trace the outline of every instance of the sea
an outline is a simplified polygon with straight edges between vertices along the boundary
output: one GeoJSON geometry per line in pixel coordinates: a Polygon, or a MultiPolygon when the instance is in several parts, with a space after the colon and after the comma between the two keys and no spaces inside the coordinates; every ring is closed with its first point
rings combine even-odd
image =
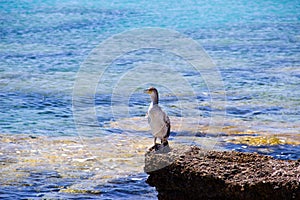
{"type": "Polygon", "coordinates": [[[149,96],[142,91],[154,85],[159,91],[160,105],[171,118],[170,145],[195,145],[211,150],[254,152],[286,160],[300,160],[300,0],[237,1],[229,0],[170,1],[96,0],[23,0],[19,1],[3,0],[0,5],[0,199],[157,199],[157,191],[146,183],[147,175],[144,171],[144,154],[153,143],[153,138],[145,117],[150,101],[149,96]]]}

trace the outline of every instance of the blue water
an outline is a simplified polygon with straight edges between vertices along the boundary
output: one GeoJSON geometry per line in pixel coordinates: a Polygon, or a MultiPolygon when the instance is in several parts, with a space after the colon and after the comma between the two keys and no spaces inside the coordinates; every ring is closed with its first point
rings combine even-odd
{"type": "MultiPolygon", "coordinates": [[[[267,131],[271,134],[286,134],[292,138],[300,135],[300,2],[296,0],[284,1],[275,0],[263,1],[233,1],[229,0],[197,1],[180,1],[176,2],[166,1],[125,1],[43,1],[0,1],[0,134],[26,134],[59,137],[78,135],[74,122],[72,108],[72,92],[77,73],[81,65],[93,49],[103,41],[115,34],[135,28],[157,27],[175,30],[199,42],[215,63],[221,75],[226,93],[226,114],[222,117],[226,120],[238,120],[250,123],[252,128],[258,131],[267,131]]],[[[126,180],[121,179],[106,186],[109,194],[107,198],[136,198],[140,194],[149,193],[149,198],[155,198],[154,191],[143,183],[138,183],[138,189],[134,189],[136,183],[127,182],[133,186],[128,189],[126,180]],[[115,186],[118,190],[108,189],[115,186]],[[139,187],[146,189],[140,191],[139,187]]],[[[109,110],[111,97],[111,90],[101,90],[96,93],[95,102],[99,127],[104,127],[115,118],[109,110]]],[[[193,88],[198,88],[197,101],[204,103],[194,108],[196,114],[199,110],[203,118],[211,118],[212,106],[203,104],[211,99],[205,94],[209,91],[201,81],[195,81],[199,74],[187,71],[184,76],[194,84],[193,88]]],[[[140,93],[141,86],[137,86],[137,91],[129,98],[130,117],[142,117],[146,111],[149,100],[147,96],[140,93]]],[[[162,101],[167,112],[173,116],[181,117],[181,110],[175,106],[178,94],[160,86],[165,94],[162,101]]],[[[283,146],[272,147],[271,155],[279,159],[282,151],[285,159],[299,159],[300,150],[298,146],[283,146]]],[[[119,76],[118,66],[124,69],[137,61],[125,57],[118,60],[111,68],[111,75],[119,76]]],[[[7,193],[13,197],[31,198],[32,189],[16,190],[15,194],[7,193]]],[[[13,190],[15,186],[1,186],[0,196],[8,191],[13,190]]],[[[101,131],[107,134],[114,134],[113,129],[105,128],[101,131]]],[[[239,146],[223,145],[229,149],[243,149],[239,146]]],[[[106,198],[103,196],[94,196],[91,198],[106,198]]],[[[54,192],[46,189],[45,193],[54,192]]],[[[76,197],[70,194],[69,198],[76,197]]],[[[123,133],[116,130],[117,134],[123,133]]],[[[256,152],[256,148],[250,150],[256,152]]]]}

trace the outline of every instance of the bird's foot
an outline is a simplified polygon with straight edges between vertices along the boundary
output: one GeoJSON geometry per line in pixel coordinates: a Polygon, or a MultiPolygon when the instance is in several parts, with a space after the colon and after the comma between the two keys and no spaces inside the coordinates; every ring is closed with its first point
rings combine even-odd
{"type": "Polygon", "coordinates": [[[168,141],[165,141],[161,144],[159,144],[157,143],[149,149],[149,152],[155,152],[162,153],[166,153],[170,151],[170,147],[169,146],[168,141]]]}
{"type": "Polygon", "coordinates": [[[168,141],[165,141],[162,143],[163,147],[169,146],[168,145],[168,141]]]}
{"type": "Polygon", "coordinates": [[[151,151],[155,150],[156,151],[160,149],[161,144],[155,143],[154,146],[153,145],[150,149],[149,147],[149,151],[151,151]]]}

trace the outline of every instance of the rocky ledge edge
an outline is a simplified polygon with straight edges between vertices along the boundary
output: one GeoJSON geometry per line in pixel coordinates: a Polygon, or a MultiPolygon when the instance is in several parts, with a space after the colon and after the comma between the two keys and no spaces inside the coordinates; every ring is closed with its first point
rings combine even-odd
{"type": "Polygon", "coordinates": [[[189,147],[187,148],[178,148],[170,149],[166,152],[147,152],[145,156],[145,172],[149,175],[147,182],[149,185],[155,187],[158,192],[158,199],[243,199],[247,200],[260,199],[300,199],[300,160],[295,161],[287,160],[277,160],[269,156],[260,155],[256,153],[244,153],[232,151],[205,151],[197,147],[189,147]]]}

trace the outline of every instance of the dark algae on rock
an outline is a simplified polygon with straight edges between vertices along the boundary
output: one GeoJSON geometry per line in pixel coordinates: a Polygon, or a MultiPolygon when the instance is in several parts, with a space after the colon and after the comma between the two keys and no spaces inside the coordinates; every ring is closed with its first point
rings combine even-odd
{"type": "Polygon", "coordinates": [[[159,199],[243,199],[247,200],[260,199],[300,199],[300,160],[294,161],[288,160],[277,160],[269,156],[265,156],[254,153],[245,153],[230,151],[205,151],[197,147],[191,147],[187,150],[173,149],[167,153],[147,152],[145,159],[145,170],[149,175],[147,182],[150,185],[156,187],[159,199]]]}

